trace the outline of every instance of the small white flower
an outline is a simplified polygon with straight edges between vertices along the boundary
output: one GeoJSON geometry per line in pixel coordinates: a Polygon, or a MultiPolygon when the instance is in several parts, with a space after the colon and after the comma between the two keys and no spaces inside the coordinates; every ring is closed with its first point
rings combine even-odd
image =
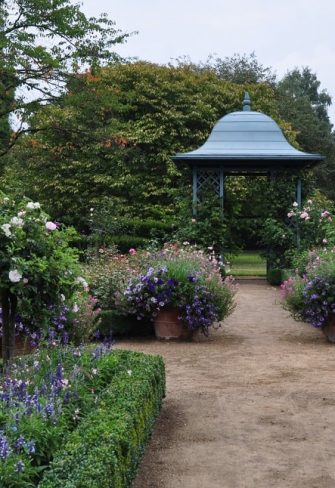
{"type": "Polygon", "coordinates": [[[19,227],[22,227],[24,223],[23,219],[19,217],[14,216],[11,220],[12,221],[10,221],[12,225],[15,225],[19,227]]]}
{"type": "Polygon", "coordinates": [[[29,209],[33,209],[31,210],[38,209],[40,208],[40,203],[38,202],[28,202],[26,208],[29,209]]]}
{"type": "Polygon", "coordinates": [[[18,212],[18,217],[24,217],[26,215],[26,211],[22,211],[18,212]]]}
{"type": "Polygon", "coordinates": [[[75,303],[73,307],[73,312],[76,313],[81,309],[79,307],[78,304],[75,303]]]}
{"type": "Polygon", "coordinates": [[[49,221],[47,221],[45,225],[46,229],[52,231],[53,231],[57,229],[57,225],[53,222],[49,221]]]}
{"type": "Polygon", "coordinates": [[[66,295],[62,294],[60,296],[61,301],[64,302],[65,300],[65,296],[66,295]]]}
{"type": "Polygon", "coordinates": [[[28,284],[29,280],[26,278],[24,278],[23,281],[24,284],[28,284]]]}
{"type": "Polygon", "coordinates": [[[95,375],[97,374],[98,370],[95,368],[92,369],[92,374],[95,375]]]}
{"type": "Polygon", "coordinates": [[[20,281],[22,277],[22,274],[17,270],[11,270],[9,273],[9,280],[14,283],[16,283],[20,281]]]}
{"type": "Polygon", "coordinates": [[[298,207],[298,203],[297,202],[293,202],[293,207],[298,207]]]}
{"type": "Polygon", "coordinates": [[[6,237],[10,237],[11,235],[11,230],[10,232],[11,225],[9,224],[4,224],[0,226],[2,227],[1,228],[6,236],[6,237]]]}
{"type": "Polygon", "coordinates": [[[89,287],[87,282],[86,281],[83,277],[77,277],[76,279],[76,283],[82,285],[85,291],[88,291],[89,287]]]}
{"type": "Polygon", "coordinates": [[[132,370],[127,370],[128,375],[131,376],[132,374],[132,370]]]}
{"type": "Polygon", "coordinates": [[[94,210],[94,208],[90,208],[90,212],[93,212],[94,210]]]}

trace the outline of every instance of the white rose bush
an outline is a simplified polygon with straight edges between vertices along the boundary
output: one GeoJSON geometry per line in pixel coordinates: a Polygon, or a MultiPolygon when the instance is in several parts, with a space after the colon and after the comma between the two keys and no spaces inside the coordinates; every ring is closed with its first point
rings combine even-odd
{"type": "Polygon", "coordinates": [[[83,287],[80,278],[77,252],[69,245],[76,236],[76,231],[71,228],[65,228],[59,224],[51,221],[49,216],[41,210],[40,202],[33,202],[26,199],[17,203],[0,192],[0,303],[2,311],[2,357],[6,366],[14,354],[15,340],[15,323],[17,315],[34,327],[46,328],[52,311],[66,300],[70,300],[76,290],[83,287]]]}

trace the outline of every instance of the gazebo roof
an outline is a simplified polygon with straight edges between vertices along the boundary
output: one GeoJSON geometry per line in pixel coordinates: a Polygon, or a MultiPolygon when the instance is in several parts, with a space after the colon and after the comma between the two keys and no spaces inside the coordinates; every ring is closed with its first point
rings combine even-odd
{"type": "Polygon", "coordinates": [[[286,139],[277,123],[270,117],[261,112],[251,111],[249,94],[246,92],[243,104],[243,110],[230,113],[221,118],[215,125],[206,142],[198,149],[184,153],[177,153],[172,159],[177,163],[187,163],[193,166],[211,167],[218,166],[231,171],[240,170],[244,171],[271,170],[276,169],[297,170],[315,165],[325,158],[319,154],[305,153],[294,148],[286,139]]]}

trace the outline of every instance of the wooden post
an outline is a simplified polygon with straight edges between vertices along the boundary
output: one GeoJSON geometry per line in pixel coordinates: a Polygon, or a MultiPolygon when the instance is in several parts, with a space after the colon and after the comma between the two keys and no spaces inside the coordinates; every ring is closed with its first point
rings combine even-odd
{"type": "Polygon", "coordinates": [[[198,175],[197,167],[193,165],[193,196],[192,200],[193,204],[192,207],[192,211],[193,217],[196,217],[197,213],[197,206],[198,200],[197,191],[198,181],[197,183],[198,175]]]}
{"type": "Polygon", "coordinates": [[[9,366],[10,362],[13,357],[15,353],[15,319],[17,307],[17,297],[8,290],[3,290],[1,294],[2,320],[2,353],[3,365],[4,371],[9,366]]]}

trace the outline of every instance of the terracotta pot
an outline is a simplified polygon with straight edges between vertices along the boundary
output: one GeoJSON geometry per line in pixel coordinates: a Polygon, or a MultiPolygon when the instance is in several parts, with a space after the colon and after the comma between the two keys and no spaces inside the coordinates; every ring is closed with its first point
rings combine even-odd
{"type": "Polygon", "coordinates": [[[335,315],[333,314],[331,314],[326,325],[322,328],[322,330],[326,337],[329,342],[334,343],[335,343],[335,315]]]}
{"type": "MultiPolygon", "coordinates": [[[[31,347],[30,340],[25,337],[20,336],[16,336],[15,339],[15,356],[19,356],[23,355],[28,354],[34,349],[31,347]]],[[[0,359],[2,356],[2,338],[0,338],[0,359]]]]}
{"type": "Polygon", "coordinates": [[[193,331],[185,326],[178,318],[180,312],[175,308],[167,308],[161,310],[158,314],[154,321],[155,333],[157,339],[166,340],[191,340],[193,335],[193,331]]]}

